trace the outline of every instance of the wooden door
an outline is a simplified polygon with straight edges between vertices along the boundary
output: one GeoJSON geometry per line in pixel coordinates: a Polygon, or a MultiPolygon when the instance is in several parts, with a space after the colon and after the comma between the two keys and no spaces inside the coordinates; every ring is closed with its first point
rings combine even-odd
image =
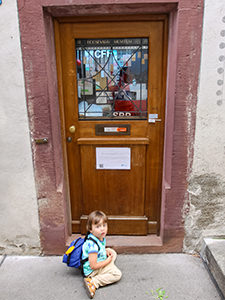
{"type": "Polygon", "coordinates": [[[62,116],[64,142],[66,146],[71,205],[72,223],[72,229],[74,233],[84,233],[87,217],[90,212],[97,209],[105,212],[109,218],[109,234],[145,235],[149,233],[159,233],[163,152],[164,120],[165,101],[166,31],[167,18],[163,16],[147,16],[133,17],[122,17],[95,19],[62,19],[55,23],[59,86],[62,116]]]}

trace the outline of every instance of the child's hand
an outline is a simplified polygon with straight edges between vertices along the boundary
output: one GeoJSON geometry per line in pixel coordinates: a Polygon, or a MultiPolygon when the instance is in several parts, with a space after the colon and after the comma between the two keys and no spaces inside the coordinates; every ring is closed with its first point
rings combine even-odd
{"type": "Polygon", "coordinates": [[[107,258],[108,263],[110,263],[112,261],[112,257],[113,257],[111,253],[110,252],[110,256],[109,254],[107,258]]]}
{"type": "Polygon", "coordinates": [[[109,256],[113,257],[113,253],[108,249],[106,249],[106,251],[107,257],[111,257],[109,256]]]}

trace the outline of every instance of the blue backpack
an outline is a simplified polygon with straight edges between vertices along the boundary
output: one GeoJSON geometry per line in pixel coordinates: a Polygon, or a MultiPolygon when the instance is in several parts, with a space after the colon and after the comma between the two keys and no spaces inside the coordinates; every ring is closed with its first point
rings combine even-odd
{"type": "Polygon", "coordinates": [[[82,260],[82,247],[84,243],[86,240],[90,240],[97,244],[99,252],[100,248],[97,242],[92,238],[87,235],[85,236],[87,237],[83,238],[80,237],[73,241],[71,243],[67,250],[63,256],[63,263],[65,263],[70,267],[79,268],[83,269],[83,265],[87,260],[88,262],[88,258],[82,260]]]}

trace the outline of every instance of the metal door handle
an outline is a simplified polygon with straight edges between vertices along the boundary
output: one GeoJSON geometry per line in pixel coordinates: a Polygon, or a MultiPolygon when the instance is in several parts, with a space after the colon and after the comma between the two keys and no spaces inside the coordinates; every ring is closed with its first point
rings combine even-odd
{"type": "Polygon", "coordinates": [[[71,133],[75,133],[76,129],[77,128],[73,125],[69,127],[69,132],[71,133]]]}

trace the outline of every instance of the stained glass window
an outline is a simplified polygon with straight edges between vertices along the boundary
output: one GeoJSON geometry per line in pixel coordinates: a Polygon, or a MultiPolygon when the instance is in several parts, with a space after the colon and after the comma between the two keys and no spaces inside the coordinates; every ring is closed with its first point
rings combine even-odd
{"type": "Polygon", "coordinates": [[[78,95],[79,115],[79,119],[147,119],[147,113],[148,76],[148,38],[118,38],[116,39],[75,39],[76,53],[77,89],[78,95]]]}

